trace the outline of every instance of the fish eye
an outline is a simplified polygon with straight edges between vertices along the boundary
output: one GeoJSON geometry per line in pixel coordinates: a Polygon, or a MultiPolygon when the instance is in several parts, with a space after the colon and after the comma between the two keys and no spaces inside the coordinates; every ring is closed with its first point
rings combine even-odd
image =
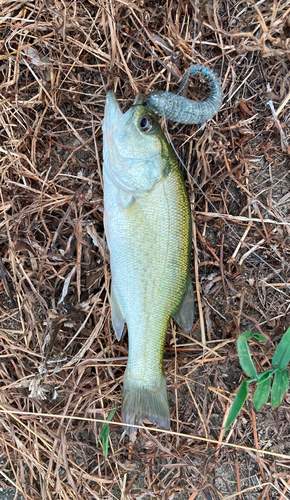
{"type": "Polygon", "coordinates": [[[154,126],[154,122],[151,116],[143,116],[140,121],[139,126],[140,130],[147,133],[151,131],[152,130],[154,126]]]}

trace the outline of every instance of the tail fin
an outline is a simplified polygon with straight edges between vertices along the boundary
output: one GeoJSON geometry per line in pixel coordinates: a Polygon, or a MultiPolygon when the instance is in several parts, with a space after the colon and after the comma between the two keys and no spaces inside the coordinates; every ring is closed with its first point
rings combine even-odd
{"type": "MultiPolygon", "coordinates": [[[[122,406],[122,421],[126,424],[137,425],[141,425],[145,417],[146,418],[160,427],[166,429],[170,429],[170,413],[167,395],[166,378],[163,372],[152,389],[144,386],[144,383],[140,384],[129,375],[127,369],[125,373],[123,389],[122,406]]],[[[127,434],[132,434],[137,428],[124,426],[127,434]]]]}

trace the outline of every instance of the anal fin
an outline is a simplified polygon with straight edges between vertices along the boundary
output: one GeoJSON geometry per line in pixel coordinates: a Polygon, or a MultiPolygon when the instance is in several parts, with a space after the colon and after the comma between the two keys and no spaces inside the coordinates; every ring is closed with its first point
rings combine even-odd
{"type": "Polygon", "coordinates": [[[125,321],[125,320],[121,311],[113,284],[112,283],[111,290],[111,315],[113,327],[118,341],[120,340],[123,332],[125,321]]]}
{"type": "Polygon", "coordinates": [[[194,295],[191,277],[189,271],[188,271],[186,287],[186,291],[180,304],[178,309],[173,317],[178,324],[184,332],[184,333],[189,334],[192,328],[194,320],[194,295]]]}

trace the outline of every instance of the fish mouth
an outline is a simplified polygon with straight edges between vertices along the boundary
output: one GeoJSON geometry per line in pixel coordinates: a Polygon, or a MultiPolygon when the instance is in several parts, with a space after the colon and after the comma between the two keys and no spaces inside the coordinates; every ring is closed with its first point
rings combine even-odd
{"type": "Polygon", "coordinates": [[[142,105],[146,105],[146,101],[143,96],[142,93],[139,92],[136,96],[134,101],[133,106],[142,105]]]}
{"type": "Polygon", "coordinates": [[[113,90],[109,90],[106,97],[106,101],[104,121],[102,129],[104,134],[111,146],[116,145],[129,135],[133,128],[136,126],[134,118],[137,108],[135,107],[144,102],[142,95],[138,92],[133,105],[127,112],[123,113],[118,102],[115,94],[113,90]]]}
{"type": "Polygon", "coordinates": [[[136,112],[136,106],[145,105],[145,101],[143,96],[140,92],[136,96],[133,105],[126,113],[123,113],[118,102],[115,94],[113,90],[109,90],[106,97],[106,101],[104,123],[104,129],[111,129],[113,128],[118,130],[132,119],[133,116],[136,112]]]}
{"type": "Polygon", "coordinates": [[[105,116],[104,121],[104,127],[111,127],[111,126],[119,121],[123,115],[123,113],[117,100],[115,94],[112,90],[109,90],[106,96],[105,116]]]}

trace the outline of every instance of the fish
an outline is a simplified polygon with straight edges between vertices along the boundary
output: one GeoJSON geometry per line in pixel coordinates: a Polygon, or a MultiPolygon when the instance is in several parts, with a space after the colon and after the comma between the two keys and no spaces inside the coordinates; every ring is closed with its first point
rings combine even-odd
{"type": "Polygon", "coordinates": [[[123,114],[113,91],[109,91],[106,97],[105,114],[103,128],[104,227],[110,255],[111,282],[110,301],[112,323],[117,339],[120,340],[126,323],[128,331],[129,343],[128,360],[124,376],[122,398],[122,421],[127,434],[134,433],[136,425],[141,425],[145,418],[165,429],[170,429],[170,412],[167,394],[167,385],[163,365],[164,346],[170,318],[174,318],[185,333],[191,332],[194,318],[194,295],[190,271],[190,264],[192,241],[190,206],[183,177],[176,158],[163,133],[155,113],[149,109],[141,93],[137,94],[133,106],[123,114]]]}
{"type": "Polygon", "coordinates": [[[213,117],[219,110],[222,104],[223,98],[223,92],[220,80],[214,71],[202,65],[191,65],[186,72],[183,78],[177,94],[165,91],[153,91],[148,94],[146,100],[148,106],[157,114],[172,121],[184,124],[202,124],[213,117]],[[194,101],[179,94],[183,92],[187,85],[188,81],[190,75],[194,75],[203,76],[207,82],[209,87],[209,95],[205,101],[194,101]]]}

